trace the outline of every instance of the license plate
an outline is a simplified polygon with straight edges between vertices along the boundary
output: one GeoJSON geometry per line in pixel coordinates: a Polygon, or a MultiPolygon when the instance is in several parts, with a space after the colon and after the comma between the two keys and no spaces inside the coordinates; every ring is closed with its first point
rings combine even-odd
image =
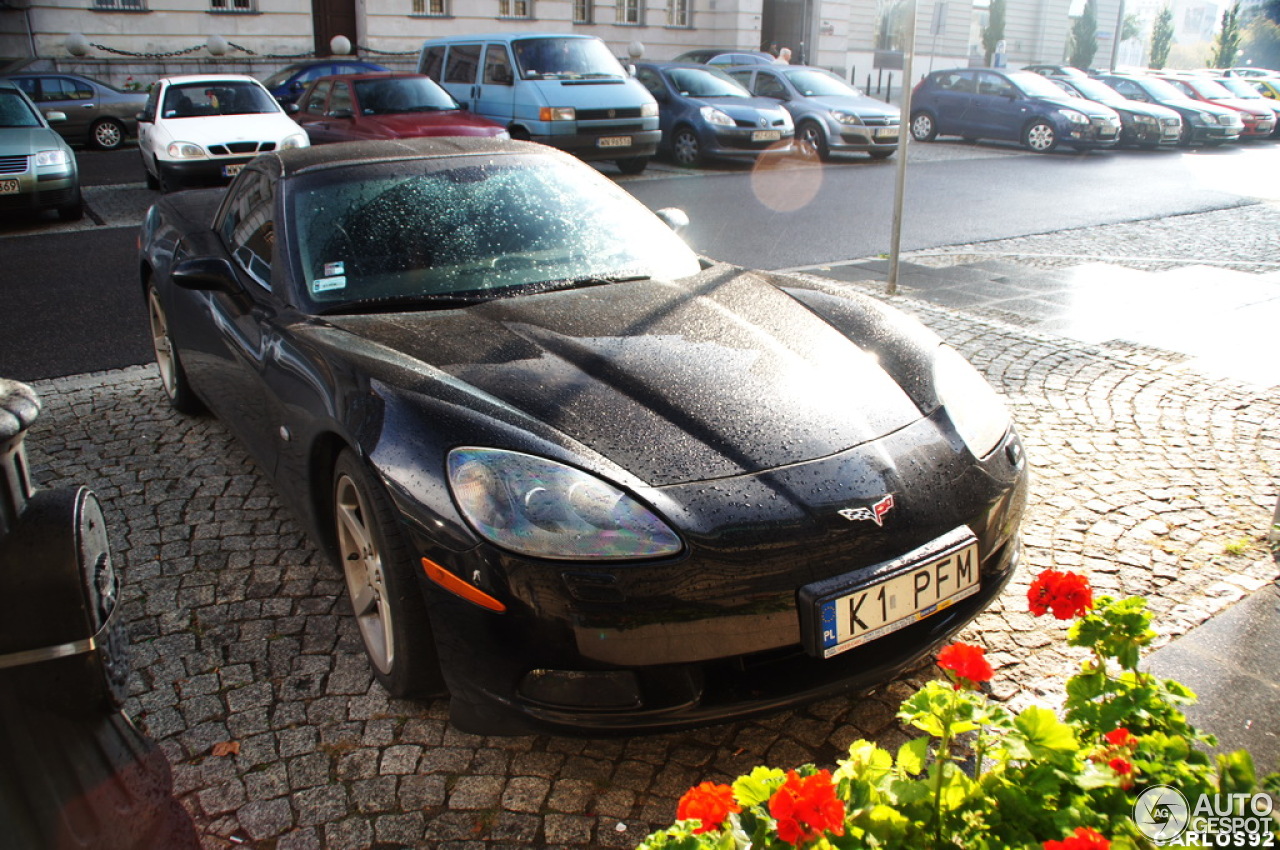
{"type": "Polygon", "coordinates": [[[233,177],[239,174],[243,168],[243,164],[231,164],[222,166],[222,175],[226,177],[233,177]]]}
{"type": "Polygon", "coordinates": [[[20,190],[20,184],[18,180],[14,179],[5,179],[0,181],[0,195],[7,194],[17,194],[20,190]]]}
{"type": "Polygon", "coordinates": [[[632,145],[632,137],[624,136],[619,136],[615,137],[602,137],[598,139],[597,146],[602,148],[615,147],[628,147],[632,145]]]}
{"type": "Polygon", "coordinates": [[[887,138],[891,137],[896,139],[899,133],[899,127],[880,127],[874,129],[874,134],[875,138],[887,138]]]}
{"type": "Polygon", "coordinates": [[[752,132],[751,139],[754,142],[768,142],[779,141],[781,138],[781,132],[777,130],[760,130],[752,132]]]}
{"type": "Polygon", "coordinates": [[[820,627],[819,653],[825,658],[850,650],[924,619],[977,592],[980,588],[980,565],[977,541],[967,529],[959,529],[897,561],[880,565],[876,571],[884,577],[870,582],[824,593],[811,601],[816,608],[811,616],[820,627]]]}

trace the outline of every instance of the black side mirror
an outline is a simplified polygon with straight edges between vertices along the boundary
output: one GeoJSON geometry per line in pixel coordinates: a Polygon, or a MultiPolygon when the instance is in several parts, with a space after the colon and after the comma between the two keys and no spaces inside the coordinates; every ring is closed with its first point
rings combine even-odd
{"type": "Polygon", "coordinates": [[[176,264],[171,271],[171,278],[174,284],[183,289],[198,291],[219,291],[234,294],[239,293],[241,289],[234,270],[225,259],[214,257],[197,257],[183,260],[176,264]]]}

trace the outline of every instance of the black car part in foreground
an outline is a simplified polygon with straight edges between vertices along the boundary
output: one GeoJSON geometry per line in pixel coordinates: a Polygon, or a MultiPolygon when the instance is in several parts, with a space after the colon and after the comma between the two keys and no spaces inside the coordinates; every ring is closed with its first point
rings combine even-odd
{"type": "Polygon", "coordinates": [[[149,214],[142,233],[141,274],[164,388],[180,411],[210,407],[241,438],[345,576],[357,625],[378,680],[397,697],[449,692],[454,723],[475,732],[658,730],[743,716],[882,682],[953,634],[997,595],[1016,565],[1027,475],[1021,447],[1003,403],[974,368],[919,323],[873,299],[821,284],[699,261],[666,224],[677,212],[651,213],[591,167],[543,146],[478,139],[424,139],[289,151],[258,157],[226,191],[187,192],[164,198],[149,214]]]}

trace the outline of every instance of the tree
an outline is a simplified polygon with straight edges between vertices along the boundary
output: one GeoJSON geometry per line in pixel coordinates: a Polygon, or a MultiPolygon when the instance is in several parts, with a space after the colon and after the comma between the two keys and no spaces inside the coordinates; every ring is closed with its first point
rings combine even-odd
{"type": "Polygon", "coordinates": [[[1157,15],[1153,25],[1151,40],[1150,57],[1150,66],[1155,69],[1163,69],[1166,63],[1173,44],[1174,31],[1172,9],[1166,5],[1157,15]]]}
{"type": "Polygon", "coordinates": [[[1121,42],[1141,38],[1140,18],[1135,14],[1127,14],[1123,20],[1120,38],[1121,42]]]}
{"type": "Polygon", "coordinates": [[[1240,50],[1243,34],[1239,21],[1240,11],[1240,0],[1236,1],[1224,14],[1221,28],[1214,40],[1214,49],[1211,59],[1211,66],[1218,68],[1228,68],[1233,66],[1240,50]]]}
{"type": "Polygon", "coordinates": [[[984,64],[991,67],[993,57],[999,42],[1005,38],[1005,22],[1006,0],[991,0],[987,26],[983,28],[982,37],[985,58],[984,64]]]}
{"type": "Polygon", "coordinates": [[[1095,0],[1087,0],[1086,4],[1082,13],[1074,22],[1071,29],[1071,49],[1069,63],[1075,67],[1085,69],[1090,67],[1098,47],[1097,40],[1097,16],[1095,0]]]}

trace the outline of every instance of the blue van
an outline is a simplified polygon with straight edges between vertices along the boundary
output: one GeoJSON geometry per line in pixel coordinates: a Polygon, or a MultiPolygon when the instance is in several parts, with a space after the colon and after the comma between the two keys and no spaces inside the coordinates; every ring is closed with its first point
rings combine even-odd
{"type": "Polygon", "coordinates": [[[601,40],[593,36],[544,33],[454,36],[428,40],[420,55],[419,72],[432,77],[470,111],[503,124],[513,138],[531,140],[559,148],[586,160],[613,160],[624,173],[637,174],[643,171],[659,143],[658,105],[648,91],[626,71],[601,40]]]}

